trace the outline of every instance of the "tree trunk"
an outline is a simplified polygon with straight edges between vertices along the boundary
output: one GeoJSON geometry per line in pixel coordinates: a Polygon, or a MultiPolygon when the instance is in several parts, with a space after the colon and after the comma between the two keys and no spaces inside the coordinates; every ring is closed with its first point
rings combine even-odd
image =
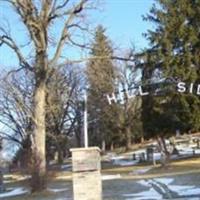
{"type": "Polygon", "coordinates": [[[170,154],[167,149],[164,137],[160,136],[158,136],[157,139],[158,144],[160,151],[161,155],[161,159],[160,162],[161,160],[161,164],[164,168],[165,167],[169,165],[170,158],[170,154]]]}
{"type": "Polygon", "coordinates": [[[114,151],[114,143],[112,141],[110,145],[110,150],[113,151],[114,151]]]}
{"type": "Polygon", "coordinates": [[[59,165],[63,164],[64,156],[63,150],[58,144],[57,148],[58,152],[58,161],[57,159],[58,164],[61,164],[59,165]]]}
{"type": "Polygon", "coordinates": [[[104,138],[102,141],[102,152],[105,152],[106,150],[106,143],[104,138]]]}
{"type": "Polygon", "coordinates": [[[126,136],[126,150],[130,150],[131,148],[132,143],[131,138],[131,132],[129,127],[126,127],[126,134],[125,132],[126,136]]]}
{"type": "Polygon", "coordinates": [[[46,98],[46,82],[47,64],[46,57],[44,53],[39,54],[38,52],[36,67],[36,71],[35,74],[36,84],[34,94],[34,128],[33,132],[34,134],[33,155],[33,159],[32,166],[33,164],[32,177],[32,183],[31,181],[32,192],[40,191],[46,188],[46,155],[46,139],[45,120],[46,98]]]}
{"type": "Polygon", "coordinates": [[[0,169],[0,193],[4,191],[3,178],[3,173],[1,167],[0,169]]]}
{"type": "Polygon", "coordinates": [[[82,145],[81,140],[81,128],[78,128],[78,130],[75,130],[76,144],[79,149],[82,145]]]}
{"type": "Polygon", "coordinates": [[[143,133],[140,139],[140,143],[143,144],[144,142],[144,136],[143,133]]]}

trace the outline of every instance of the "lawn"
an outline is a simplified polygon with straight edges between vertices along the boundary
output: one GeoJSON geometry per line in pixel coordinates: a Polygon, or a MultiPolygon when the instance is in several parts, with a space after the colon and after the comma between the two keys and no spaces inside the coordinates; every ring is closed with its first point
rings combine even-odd
{"type": "MultiPolygon", "coordinates": [[[[151,165],[147,163],[139,163],[132,166],[118,166],[103,162],[102,167],[103,190],[104,198],[106,200],[110,199],[114,200],[115,199],[127,199],[122,197],[122,195],[131,194],[136,193],[141,190],[140,180],[151,180],[155,179],[159,177],[172,177],[179,184],[181,183],[180,179],[185,180],[185,183],[188,183],[184,177],[189,177],[190,182],[193,186],[197,186],[200,181],[200,175],[199,177],[200,167],[200,156],[195,156],[193,157],[171,161],[170,166],[166,168],[160,167],[160,164],[155,165],[151,165]]],[[[49,173],[47,191],[35,194],[30,194],[30,192],[18,196],[16,195],[12,197],[0,197],[0,199],[7,200],[13,200],[11,199],[20,200],[72,200],[72,190],[72,174],[70,170],[60,170],[57,169],[49,173]]],[[[4,176],[5,181],[5,185],[7,189],[25,189],[29,191],[28,185],[29,180],[29,176],[22,175],[18,173],[8,174],[4,176]]],[[[148,187],[142,186],[142,191],[148,187]]]]}

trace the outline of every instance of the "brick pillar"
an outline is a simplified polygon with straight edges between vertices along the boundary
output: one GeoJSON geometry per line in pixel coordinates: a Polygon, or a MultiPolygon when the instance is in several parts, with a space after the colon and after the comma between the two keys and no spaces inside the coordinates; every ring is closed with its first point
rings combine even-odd
{"type": "Polygon", "coordinates": [[[89,147],[87,148],[79,148],[71,149],[72,154],[73,176],[73,186],[74,200],[102,200],[102,190],[101,171],[100,173],[101,168],[101,164],[100,149],[97,147],[89,147]]]}

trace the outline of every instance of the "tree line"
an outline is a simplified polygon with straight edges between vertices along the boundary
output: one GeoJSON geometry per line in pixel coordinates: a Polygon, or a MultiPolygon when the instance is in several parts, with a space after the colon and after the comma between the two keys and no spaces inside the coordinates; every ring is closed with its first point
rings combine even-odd
{"type": "Polygon", "coordinates": [[[177,130],[181,132],[200,131],[199,97],[192,93],[179,94],[175,92],[174,80],[194,83],[194,88],[199,81],[200,46],[200,2],[195,0],[157,0],[150,11],[144,18],[154,24],[155,28],[144,34],[149,42],[149,47],[137,53],[134,49],[125,50],[119,57],[114,48],[115,44],[106,36],[106,30],[103,25],[97,25],[95,30],[91,30],[86,20],[86,16],[91,9],[96,7],[95,1],[84,0],[70,1],[42,1],[38,3],[32,0],[22,1],[5,0],[1,3],[9,5],[19,17],[21,27],[25,30],[28,39],[27,44],[31,50],[28,57],[23,50],[23,46],[18,44],[18,41],[5,26],[0,26],[0,47],[6,46],[14,52],[18,61],[18,68],[1,74],[0,103],[0,122],[2,126],[0,132],[1,138],[15,142],[19,147],[15,159],[29,160],[31,166],[32,182],[32,192],[45,189],[46,167],[57,151],[57,162],[62,163],[65,156],[69,153],[70,144],[72,140],[74,148],[83,146],[83,118],[84,102],[83,95],[87,90],[88,102],[88,122],[89,146],[96,145],[104,151],[124,146],[126,150],[131,149],[133,143],[152,138],[156,138],[166,161],[169,159],[169,153],[166,147],[165,138],[175,134],[177,130]],[[132,90],[134,98],[126,97],[118,103],[109,105],[106,95],[136,87],[141,84],[148,90],[153,91],[152,95],[144,96],[135,95],[136,91],[132,90]],[[88,57],[75,60],[66,55],[66,50],[72,46],[88,53],[88,57]],[[84,41],[84,37],[88,37],[92,40],[84,41]],[[155,90],[159,84],[160,91],[155,90]]]}

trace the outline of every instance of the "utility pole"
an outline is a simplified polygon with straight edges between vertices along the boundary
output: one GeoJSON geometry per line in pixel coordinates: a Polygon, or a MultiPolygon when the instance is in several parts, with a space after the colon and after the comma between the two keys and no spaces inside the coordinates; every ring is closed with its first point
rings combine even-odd
{"type": "Polygon", "coordinates": [[[84,144],[85,148],[88,148],[88,120],[87,117],[88,119],[87,112],[87,91],[85,91],[84,100],[84,144]]]}

